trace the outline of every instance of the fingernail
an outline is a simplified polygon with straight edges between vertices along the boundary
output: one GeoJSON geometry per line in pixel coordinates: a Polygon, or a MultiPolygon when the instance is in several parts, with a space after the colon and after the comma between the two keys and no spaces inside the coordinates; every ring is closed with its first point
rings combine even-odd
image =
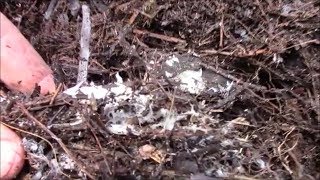
{"type": "Polygon", "coordinates": [[[52,74],[50,74],[46,76],[38,83],[41,88],[41,94],[44,94],[51,93],[55,92],[55,88],[57,88],[55,86],[54,79],[52,74]]]}

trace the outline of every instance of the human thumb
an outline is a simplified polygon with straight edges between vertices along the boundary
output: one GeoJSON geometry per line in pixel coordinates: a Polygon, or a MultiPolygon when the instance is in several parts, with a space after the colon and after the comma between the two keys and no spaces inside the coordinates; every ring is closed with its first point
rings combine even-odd
{"type": "Polygon", "coordinates": [[[0,179],[11,179],[13,178],[19,173],[23,166],[24,162],[25,153],[23,148],[21,144],[21,140],[19,136],[16,134],[10,129],[1,123],[0,124],[0,155],[1,153],[0,160],[0,179]]]}

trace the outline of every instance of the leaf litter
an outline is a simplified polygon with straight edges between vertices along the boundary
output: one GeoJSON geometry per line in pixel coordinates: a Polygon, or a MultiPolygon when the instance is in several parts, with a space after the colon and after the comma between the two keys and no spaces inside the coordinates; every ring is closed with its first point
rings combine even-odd
{"type": "Polygon", "coordinates": [[[2,121],[19,129],[27,154],[28,162],[19,177],[37,179],[319,179],[319,125],[320,117],[319,92],[320,88],[319,39],[319,3],[315,1],[283,1],[279,2],[259,1],[163,1],[159,0],[103,1],[53,0],[32,2],[24,1],[4,1],[0,3],[1,10],[15,23],[53,69],[57,83],[62,83],[62,89],[57,96],[27,96],[10,92],[1,86],[1,111],[2,121]],[[87,38],[85,50],[81,49],[82,9],[84,5],[90,9],[90,43],[87,38]],[[78,81],[78,69],[85,72],[78,81]],[[78,66],[84,56],[86,61],[83,66],[78,66]]]}

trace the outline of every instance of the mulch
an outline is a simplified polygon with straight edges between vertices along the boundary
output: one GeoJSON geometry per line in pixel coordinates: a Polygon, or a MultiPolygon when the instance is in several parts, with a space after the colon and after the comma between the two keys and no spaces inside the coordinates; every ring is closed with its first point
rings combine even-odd
{"type": "Polygon", "coordinates": [[[216,0],[197,1],[193,0],[130,0],[96,0],[88,1],[66,0],[37,1],[8,0],[0,2],[0,10],[18,27],[53,70],[58,89],[56,95],[40,96],[37,90],[29,96],[9,91],[1,84],[1,96],[7,99],[0,102],[2,122],[10,126],[22,137],[27,154],[27,161],[18,179],[218,179],[320,179],[320,21],[320,2],[315,0],[304,1],[216,0]],[[82,7],[85,3],[89,6],[91,21],[90,56],[87,81],[110,88],[120,83],[117,77],[121,76],[124,85],[137,93],[121,101],[111,95],[104,99],[91,99],[84,95],[69,96],[62,92],[77,84],[82,20],[82,7]],[[200,92],[193,87],[193,92],[184,90],[174,76],[188,69],[201,70],[206,86],[200,92]],[[175,67],[168,67],[168,60],[176,56],[181,62],[175,67]],[[124,123],[126,128],[117,133],[111,128],[124,123]],[[147,104],[138,104],[142,97],[149,98],[147,104]],[[171,121],[175,121],[171,128],[167,126],[171,121]]]}

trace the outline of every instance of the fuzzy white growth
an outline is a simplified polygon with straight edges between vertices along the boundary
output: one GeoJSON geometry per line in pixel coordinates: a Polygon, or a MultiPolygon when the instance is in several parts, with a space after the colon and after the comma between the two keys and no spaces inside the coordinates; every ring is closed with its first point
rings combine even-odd
{"type": "Polygon", "coordinates": [[[117,82],[112,85],[112,87],[106,88],[102,86],[101,85],[97,86],[92,82],[87,86],[82,86],[84,82],[84,80],[73,87],[72,87],[64,91],[63,93],[73,97],[74,99],[80,92],[83,94],[87,95],[88,100],[89,99],[93,98],[98,99],[103,99],[108,96],[112,94],[114,95],[117,101],[121,101],[129,98],[133,92],[131,88],[123,84],[123,81],[119,74],[116,75],[117,82]]]}
{"type": "Polygon", "coordinates": [[[108,93],[109,91],[101,86],[96,86],[92,83],[91,82],[91,86],[89,86],[81,87],[80,90],[82,93],[88,96],[88,99],[92,98],[99,99],[104,99],[108,93]]]}
{"type": "Polygon", "coordinates": [[[167,65],[172,67],[173,66],[175,62],[179,63],[179,60],[176,56],[172,55],[174,56],[170,56],[172,57],[165,62],[167,65]]]}
{"type": "Polygon", "coordinates": [[[59,165],[62,169],[69,170],[74,170],[75,168],[75,164],[66,154],[62,153],[59,158],[60,159],[59,161],[59,165]]]}
{"type": "Polygon", "coordinates": [[[134,129],[134,126],[126,123],[124,122],[121,124],[112,124],[106,128],[111,132],[111,133],[119,135],[126,135],[130,132],[135,135],[140,135],[140,133],[134,129]]]}
{"type": "Polygon", "coordinates": [[[83,81],[81,82],[76,84],[75,86],[68,89],[63,92],[63,93],[73,97],[74,98],[76,98],[76,96],[79,92],[80,88],[84,82],[83,81]]]}
{"type": "Polygon", "coordinates": [[[187,70],[178,75],[177,77],[181,84],[180,83],[180,88],[184,91],[186,91],[192,94],[198,94],[206,88],[205,82],[204,81],[202,77],[202,69],[198,70],[200,71],[187,70]]]}
{"type": "Polygon", "coordinates": [[[166,71],[165,72],[166,77],[170,78],[173,77],[173,74],[166,71]]]}
{"type": "Polygon", "coordinates": [[[163,121],[162,121],[157,124],[152,125],[151,128],[155,129],[159,127],[160,127],[164,128],[161,130],[165,131],[164,130],[172,131],[174,128],[176,122],[181,120],[187,117],[184,114],[180,115],[175,112],[176,111],[171,111],[167,109],[161,108],[159,112],[155,115],[156,118],[161,117],[163,117],[163,121]]]}
{"type": "Polygon", "coordinates": [[[6,100],[6,98],[4,97],[0,97],[0,103],[6,100]]]}
{"type": "Polygon", "coordinates": [[[261,159],[256,159],[256,163],[257,163],[260,169],[265,169],[267,167],[266,162],[261,159]]]}

